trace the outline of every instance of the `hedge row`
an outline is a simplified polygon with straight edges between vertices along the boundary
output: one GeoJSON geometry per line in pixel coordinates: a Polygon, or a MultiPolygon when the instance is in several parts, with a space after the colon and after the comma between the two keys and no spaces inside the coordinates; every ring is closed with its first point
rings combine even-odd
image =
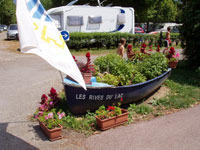
{"type": "MultiPolygon", "coordinates": [[[[163,32],[163,39],[160,39],[160,35],[158,34],[154,35],[144,34],[139,34],[121,33],[83,33],[78,32],[74,33],[70,33],[70,39],[67,43],[67,44],[70,49],[74,49],[79,50],[85,48],[89,49],[94,48],[100,49],[101,48],[106,48],[108,49],[117,47],[119,42],[121,38],[125,38],[127,41],[127,43],[131,44],[134,46],[138,47],[144,42],[149,44],[150,45],[157,45],[158,41],[161,40],[165,39],[165,35],[163,32]]],[[[172,41],[178,40],[179,38],[179,34],[175,33],[177,34],[173,33],[175,34],[171,34],[171,37],[172,41]]]]}

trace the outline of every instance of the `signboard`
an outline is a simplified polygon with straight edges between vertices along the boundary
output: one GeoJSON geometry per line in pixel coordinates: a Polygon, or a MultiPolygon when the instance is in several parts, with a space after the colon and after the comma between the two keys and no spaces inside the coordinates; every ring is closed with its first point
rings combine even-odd
{"type": "Polygon", "coordinates": [[[69,32],[65,31],[61,31],[61,34],[64,40],[65,41],[69,41],[69,32]]]}

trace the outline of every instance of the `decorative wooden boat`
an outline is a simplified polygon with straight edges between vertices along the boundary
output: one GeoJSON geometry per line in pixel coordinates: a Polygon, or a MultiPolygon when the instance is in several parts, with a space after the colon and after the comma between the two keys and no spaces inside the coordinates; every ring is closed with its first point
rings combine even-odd
{"type": "Polygon", "coordinates": [[[92,85],[87,85],[87,89],[86,91],[81,87],[77,83],[65,78],[63,83],[67,100],[67,103],[70,110],[73,114],[83,114],[87,112],[88,110],[93,111],[97,109],[102,105],[108,106],[118,102],[123,98],[123,100],[122,104],[126,104],[136,102],[148,96],[161,86],[162,83],[169,77],[171,73],[171,69],[169,67],[168,71],[165,72],[159,76],[155,78],[142,83],[134,84],[135,85],[122,86],[116,87],[111,85],[101,84],[100,86],[94,81],[92,81],[92,85]]]}

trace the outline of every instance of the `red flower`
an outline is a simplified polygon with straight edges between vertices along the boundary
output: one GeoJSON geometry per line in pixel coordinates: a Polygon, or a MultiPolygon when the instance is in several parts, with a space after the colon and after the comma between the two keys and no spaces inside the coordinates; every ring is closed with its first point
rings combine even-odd
{"type": "Polygon", "coordinates": [[[114,111],[115,109],[116,108],[112,106],[108,106],[107,110],[110,111],[114,111]]]}
{"type": "Polygon", "coordinates": [[[174,47],[171,47],[169,52],[172,56],[173,55],[175,54],[175,50],[174,47]]]}
{"type": "Polygon", "coordinates": [[[150,48],[149,51],[152,51],[152,45],[150,45],[149,48],[150,48]]]}
{"type": "Polygon", "coordinates": [[[160,46],[158,44],[156,51],[159,52],[160,52],[160,46]]]}
{"type": "Polygon", "coordinates": [[[57,95],[58,97],[58,95],[55,89],[52,87],[49,94],[48,95],[50,98],[56,101],[58,99],[57,95]]]}
{"type": "Polygon", "coordinates": [[[143,48],[140,49],[141,53],[145,53],[145,49],[143,48]]]}
{"type": "Polygon", "coordinates": [[[90,52],[87,52],[86,55],[87,58],[91,57],[90,56],[90,52]]]}
{"type": "Polygon", "coordinates": [[[142,45],[142,48],[146,48],[146,44],[144,42],[142,45]]]}
{"type": "Polygon", "coordinates": [[[56,90],[52,87],[50,91],[51,94],[57,94],[56,90]]]}
{"type": "Polygon", "coordinates": [[[123,99],[122,96],[120,101],[123,102],[123,99]]]}
{"type": "Polygon", "coordinates": [[[90,53],[88,51],[86,54],[87,59],[87,63],[83,66],[80,68],[80,70],[82,73],[86,73],[95,72],[94,65],[91,65],[90,53]]]}
{"type": "Polygon", "coordinates": [[[74,61],[77,62],[76,58],[77,57],[73,56],[74,61]]]}
{"type": "Polygon", "coordinates": [[[130,43],[127,47],[127,49],[132,49],[132,45],[130,43]]]}
{"type": "Polygon", "coordinates": [[[41,100],[40,104],[43,104],[47,102],[48,101],[48,97],[44,94],[41,96],[41,100]]]}

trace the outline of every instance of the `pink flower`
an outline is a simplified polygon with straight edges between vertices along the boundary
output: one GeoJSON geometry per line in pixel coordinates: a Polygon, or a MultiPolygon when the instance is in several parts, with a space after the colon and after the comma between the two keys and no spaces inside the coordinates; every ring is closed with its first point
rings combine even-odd
{"type": "Polygon", "coordinates": [[[45,104],[42,104],[39,108],[40,111],[44,111],[45,109],[45,104]]]}
{"type": "Polygon", "coordinates": [[[179,58],[180,56],[180,54],[178,52],[176,55],[176,58],[179,58]]]}
{"type": "Polygon", "coordinates": [[[61,116],[64,117],[65,115],[64,111],[63,113],[62,111],[61,116]]]}
{"type": "Polygon", "coordinates": [[[48,116],[45,116],[45,120],[49,119],[48,118],[48,116]]]}
{"type": "Polygon", "coordinates": [[[120,101],[123,102],[123,99],[122,96],[120,101]]]}
{"type": "Polygon", "coordinates": [[[57,116],[59,117],[57,118],[62,119],[62,116],[60,115],[57,116]]]}
{"type": "Polygon", "coordinates": [[[53,113],[52,112],[48,114],[48,118],[53,118],[53,113]]]}
{"type": "Polygon", "coordinates": [[[37,119],[38,119],[38,115],[34,115],[34,118],[37,119]]]}
{"type": "Polygon", "coordinates": [[[52,105],[53,105],[53,102],[51,100],[49,104],[52,105]]]}
{"type": "Polygon", "coordinates": [[[62,113],[58,112],[57,115],[58,113],[58,118],[61,119],[65,116],[65,113],[63,111],[62,113]]]}
{"type": "Polygon", "coordinates": [[[41,111],[39,111],[38,115],[41,116],[43,115],[43,112],[41,111]]]}

